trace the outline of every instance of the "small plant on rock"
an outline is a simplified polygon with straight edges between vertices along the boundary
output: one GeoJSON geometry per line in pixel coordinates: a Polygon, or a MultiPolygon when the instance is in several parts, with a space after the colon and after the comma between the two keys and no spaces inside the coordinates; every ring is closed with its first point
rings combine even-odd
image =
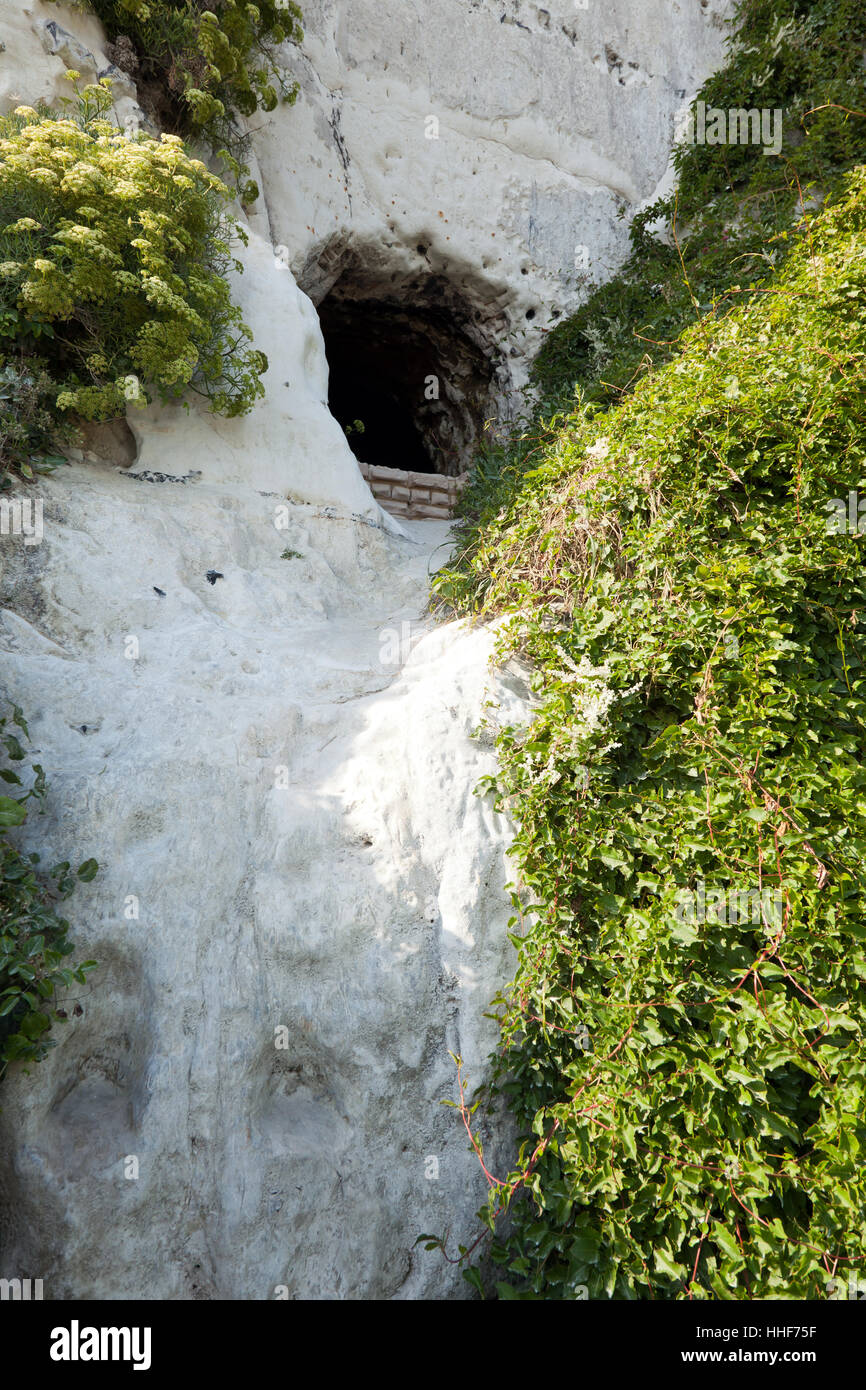
{"type": "Polygon", "coordinates": [[[246,142],[236,117],[253,115],[257,110],[272,111],[280,101],[295,102],[298,84],[287,79],[276,52],[283,43],[298,44],[302,38],[301,11],[292,0],[259,0],[255,5],[241,0],[103,0],[79,0],[99,17],[111,39],[109,57],[138,82],[140,97],[162,127],[183,135],[201,136],[215,152],[227,157],[239,178],[247,172],[242,163],[246,142]]]}
{"type": "MultiPolygon", "coordinates": [[[[48,884],[37,875],[38,853],[24,855],[7,840],[8,831],[27,821],[27,802],[42,802],[46,793],[45,773],[39,764],[32,765],[33,781],[27,789],[20,774],[26,755],[15,729],[30,737],[21,709],[14,705],[11,715],[0,717],[0,742],[10,765],[0,769],[0,776],[14,794],[0,797],[0,1078],[11,1061],[40,1062],[57,1041],[49,1035],[53,1023],[68,1017],[65,1009],[58,1007],[57,992],[75,983],[84,984],[88,973],[97,963],[89,959],[74,967],[67,962],[74,949],[68,937],[69,923],[57,913],[56,904],[70,894],[77,879],[89,883],[99,870],[95,859],[82,863],[74,875],[67,861],[52,869],[48,884]]],[[[76,1002],[73,1011],[82,1011],[76,1002]]]]}

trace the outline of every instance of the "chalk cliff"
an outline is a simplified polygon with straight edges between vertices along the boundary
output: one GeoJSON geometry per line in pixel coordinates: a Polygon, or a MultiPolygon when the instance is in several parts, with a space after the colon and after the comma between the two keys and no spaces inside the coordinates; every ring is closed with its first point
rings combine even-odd
{"type": "MultiPolygon", "coordinates": [[[[721,57],[723,0],[549,0],[545,8],[518,0],[307,0],[303,51],[284,54],[302,84],[298,104],[250,121],[260,190],[236,293],[269,364],[266,400],[237,422],[178,407],[130,414],[137,457],[88,452],[43,483],[44,539],[35,547],[5,536],[0,544],[5,693],[24,707],[51,789],[47,813],[21,836],[48,860],[98,858],[101,873],[68,904],[79,951],[100,961],[53,1053],[31,1076],[7,1075],[0,1114],[0,1276],[43,1278],[49,1298],[455,1298],[469,1293],[454,1266],[412,1247],[422,1231],[468,1242],[486,1186],[455,1113],[454,1051],[478,1082],[496,1033],[484,1010],[510,976],[508,825],[473,788],[494,766],[489,739],[471,737],[482,718],[523,719],[530,695],[519,672],[492,670],[493,634],[425,617],[429,572],[447,555],[447,525],[392,520],[375,503],[328,403],[327,328],[345,336],[357,306],[380,305],[388,322],[440,346],[443,403],[433,427],[465,454],[483,415],[507,408],[545,329],[623,258],[628,213],[665,178],[675,114],[721,57]]],[[[0,107],[60,99],[65,68],[114,76],[120,121],[142,121],[132,82],[110,69],[99,24],[66,6],[0,0],[0,107]]],[[[505,1127],[490,1160],[507,1162],[505,1127]]]]}

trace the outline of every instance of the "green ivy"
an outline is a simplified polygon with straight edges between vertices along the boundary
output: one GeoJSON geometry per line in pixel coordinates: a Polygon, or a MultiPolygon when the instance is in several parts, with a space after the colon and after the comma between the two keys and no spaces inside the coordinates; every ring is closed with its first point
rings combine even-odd
{"type": "MultiPolygon", "coordinates": [[[[0,797],[0,1078],[10,1062],[40,1062],[57,1041],[49,1035],[53,1022],[67,1019],[67,1010],[58,1006],[57,992],[82,983],[97,963],[88,959],[73,967],[67,960],[75,949],[68,936],[69,923],[57,913],[56,904],[70,895],[77,879],[89,883],[99,869],[94,859],[82,863],[74,875],[67,861],[54,867],[48,884],[37,875],[38,854],[23,855],[8,841],[8,832],[26,822],[29,802],[42,803],[47,792],[43,767],[34,763],[32,780],[27,790],[21,772],[27,756],[16,729],[27,739],[29,734],[21,709],[13,705],[11,715],[0,717],[0,742],[9,764],[0,770],[0,777],[13,794],[0,797]]],[[[73,1012],[81,1012],[80,1004],[74,1003],[73,1012]]]]}
{"type": "Polygon", "coordinates": [[[728,60],[706,83],[696,99],[720,110],[765,108],[782,110],[783,145],[780,156],[765,156],[761,144],[681,144],[675,153],[678,191],[634,217],[630,230],[632,254],[620,274],[591,294],[585,306],[550,332],[534,366],[534,379],[548,413],[569,408],[575,393],[607,404],[618,399],[647,371],[676,353],[680,336],[688,325],[707,313],[725,313],[742,285],[773,271],[805,200],[830,196],[839,189],[845,173],[862,158],[866,86],[866,9],[860,0],[738,0],[731,22],[728,60]],[[649,233],[659,218],[668,228],[665,240],[649,233]]]}
{"type": "Polygon", "coordinates": [[[498,1002],[503,1036],[495,1073],[525,1136],[515,1172],[493,1180],[485,1216],[508,1298],[825,1298],[866,1268],[866,917],[866,819],[863,538],[866,513],[866,168],[859,168],[822,212],[803,220],[773,280],[743,287],[733,306],[689,328],[673,361],[645,376],[617,407],[579,404],[548,433],[534,462],[515,472],[508,502],[465,533],[461,559],[437,580],[440,600],[469,613],[510,613],[506,642],[532,663],[540,707],[528,729],[508,728],[499,737],[501,772],[488,786],[517,819],[514,939],[520,959],[514,985],[498,1002]]]}

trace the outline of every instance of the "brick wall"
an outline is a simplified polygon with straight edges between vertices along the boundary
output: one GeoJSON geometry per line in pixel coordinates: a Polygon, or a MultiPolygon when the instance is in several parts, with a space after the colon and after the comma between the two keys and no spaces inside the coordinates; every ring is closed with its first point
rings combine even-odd
{"type": "Polygon", "coordinates": [[[375,498],[386,511],[395,516],[411,519],[452,519],[458,495],[468,480],[466,472],[458,477],[396,469],[359,462],[359,466],[375,498]]]}

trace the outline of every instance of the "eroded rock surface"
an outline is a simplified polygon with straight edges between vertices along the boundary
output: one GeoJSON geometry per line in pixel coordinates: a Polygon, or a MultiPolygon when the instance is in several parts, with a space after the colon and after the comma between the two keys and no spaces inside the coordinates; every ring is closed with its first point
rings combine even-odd
{"type": "Polygon", "coordinates": [[[398,539],[329,509],[292,506],[284,529],[273,525],[280,500],[240,488],[151,482],[104,468],[77,466],[46,485],[43,544],[5,552],[3,633],[9,694],[27,710],[38,754],[51,778],[50,814],[27,825],[25,837],[51,860],[95,855],[102,871],[68,903],[79,951],[102,963],[81,996],[84,1014],[59,1030],[59,1045],[32,1077],[11,1073],[2,1085],[2,1275],[38,1270],[50,1298],[270,1298],[281,1284],[295,1297],[458,1297],[465,1287],[442,1258],[411,1251],[421,1231],[468,1238],[486,1186],[455,1113],[439,1104],[456,1096],[453,1050],[476,1080],[495,1037],[482,1013],[512,969],[506,896],[508,825],[472,789],[494,762],[490,746],[470,738],[490,694],[517,716],[520,699],[489,675],[490,633],[425,620],[428,564],[448,532],[442,523],[408,523],[414,538],[398,539]],[[138,1159],[138,1178],[125,1177],[130,1155],[138,1159]]]}
{"type": "Polygon", "coordinates": [[[276,244],[285,244],[299,285],[318,305],[329,296],[392,302],[406,310],[425,305],[431,284],[467,337],[496,361],[491,399],[507,398],[549,328],[617,268],[627,249],[628,214],[652,197],[666,170],[677,114],[722,57],[729,0],[547,0],[426,0],[309,0],[303,5],[305,37],[301,50],[286,49],[286,62],[302,84],[298,103],[252,121],[263,194],[276,244]]]}

